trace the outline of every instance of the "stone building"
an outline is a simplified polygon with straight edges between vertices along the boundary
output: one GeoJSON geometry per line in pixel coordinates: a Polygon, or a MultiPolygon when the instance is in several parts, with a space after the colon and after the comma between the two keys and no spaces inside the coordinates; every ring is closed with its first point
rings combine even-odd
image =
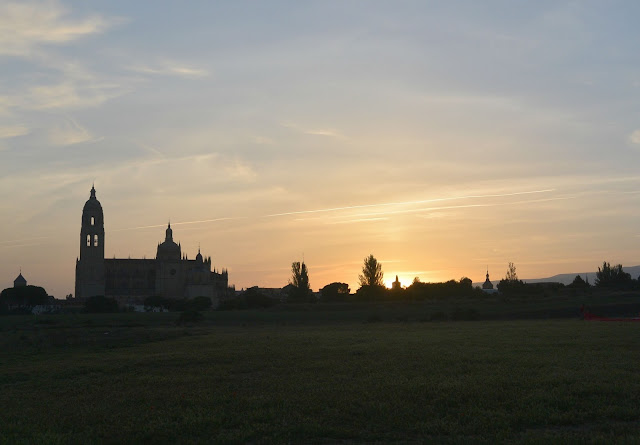
{"type": "Polygon", "coordinates": [[[219,301],[228,291],[228,274],[226,270],[219,271],[211,270],[211,257],[204,258],[199,249],[195,259],[190,260],[182,253],[181,246],[173,240],[173,231],[169,223],[165,233],[165,240],[157,245],[156,259],[105,259],[104,253],[105,241],[104,218],[102,206],[96,197],[96,188],[92,187],[89,200],[85,204],[83,209],[80,239],[80,255],[76,263],[76,272],[75,295],[80,298],[103,295],[116,298],[121,304],[131,304],[140,303],[146,296],[160,296],[166,298],[190,298],[198,296],[210,297],[215,308],[219,301]]]}

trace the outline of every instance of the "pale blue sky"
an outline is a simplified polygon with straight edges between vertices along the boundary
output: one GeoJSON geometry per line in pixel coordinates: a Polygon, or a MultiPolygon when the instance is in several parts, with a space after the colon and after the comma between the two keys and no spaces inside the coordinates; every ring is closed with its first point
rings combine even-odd
{"type": "Polygon", "coordinates": [[[0,7],[0,227],[0,287],[9,287],[21,266],[27,279],[59,297],[72,292],[81,210],[93,181],[105,211],[107,256],[153,257],[169,217],[186,253],[194,257],[199,243],[216,267],[229,267],[231,283],[239,286],[283,286],[289,278],[289,265],[305,254],[314,290],[337,279],[355,286],[362,259],[372,252],[382,262],[387,279],[436,281],[467,276],[479,282],[488,264],[493,278],[503,277],[508,261],[514,261],[522,278],[594,270],[603,260],[638,265],[640,182],[640,64],[638,55],[640,4],[636,2],[393,1],[248,2],[4,2],[0,7]]]}

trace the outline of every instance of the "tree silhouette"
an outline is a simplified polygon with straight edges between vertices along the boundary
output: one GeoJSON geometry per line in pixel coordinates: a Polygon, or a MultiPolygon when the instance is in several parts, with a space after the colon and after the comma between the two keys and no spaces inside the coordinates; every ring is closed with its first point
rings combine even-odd
{"type": "Polygon", "coordinates": [[[382,270],[381,265],[374,256],[371,254],[364,259],[364,263],[361,276],[359,274],[359,282],[361,286],[384,286],[383,281],[383,274],[382,270]]]}
{"type": "Polygon", "coordinates": [[[387,296],[387,290],[383,283],[383,274],[381,266],[373,255],[370,255],[364,259],[364,263],[361,276],[359,274],[359,282],[361,287],[356,292],[356,299],[369,301],[372,300],[384,300],[387,296]]]}
{"type": "Polygon", "coordinates": [[[523,292],[525,287],[525,283],[518,279],[515,266],[512,262],[508,262],[508,269],[505,278],[500,281],[497,286],[498,290],[502,293],[507,294],[515,294],[523,292]]]}
{"type": "Polygon", "coordinates": [[[467,277],[462,277],[459,281],[459,283],[460,287],[469,291],[473,289],[473,283],[471,279],[467,277]]]}
{"type": "Polygon", "coordinates": [[[350,291],[348,284],[339,282],[333,282],[323,287],[320,291],[322,300],[327,301],[344,301],[349,297],[350,291]]]}
{"type": "Polygon", "coordinates": [[[511,262],[508,263],[508,268],[507,273],[505,277],[505,280],[512,282],[517,282],[518,278],[515,265],[511,262]]]}
{"type": "Polygon", "coordinates": [[[290,283],[295,287],[289,296],[289,298],[294,301],[302,301],[309,300],[311,295],[311,291],[309,283],[308,271],[304,262],[293,262],[291,267],[292,273],[292,277],[290,283]]]}
{"type": "Polygon", "coordinates": [[[0,302],[8,306],[11,305],[15,305],[34,306],[47,304],[49,298],[45,289],[39,286],[27,285],[28,286],[14,287],[4,289],[0,294],[0,302]]]}
{"type": "Polygon", "coordinates": [[[569,287],[576,288],[588,288],[589,284],[579,275],[577,275],[569,286],[569,287]]]}
{"type": "Polygon", "coordinates": [[[632,285],[632,279],[630,275],[624,271],[621,264],[611,267],[610,263],[604,261],[602,268],[598,267],[598,271],[596,274],[596,278],[595,285],[598,287],[628,287],[632,285]]]}

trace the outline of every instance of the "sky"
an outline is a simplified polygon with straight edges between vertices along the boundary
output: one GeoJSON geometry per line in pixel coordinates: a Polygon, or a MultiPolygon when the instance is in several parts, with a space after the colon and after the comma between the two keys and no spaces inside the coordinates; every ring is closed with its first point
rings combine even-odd
{"type": "Polygon", "coordinates": [[[603,261],[630,266],[640,264],[640,56],[639,1],[368,1],[104,1],[3,1],[0,10],[0,288],[10,287],[20,270],[30,284],[39,285],[58,298],[73,292],[82,209],[93,183],[105,214],[105,255],[110,258],[153,258],[168,221],[188,258],[194,258],[199,247],[217,269],[226,268],[235,287],[282,287],[289,282],[291,262],[305,260],[314,291],[334,281],[347,282],[355,292],[364,258],[372,253],[381,263],[388,285],[397,276],[405,286],[416,277],[430,283],[466,277],[483,282],[487,267],[494,282],[504,276],[511,261],[522,279],[596,270],[603,261]]]}

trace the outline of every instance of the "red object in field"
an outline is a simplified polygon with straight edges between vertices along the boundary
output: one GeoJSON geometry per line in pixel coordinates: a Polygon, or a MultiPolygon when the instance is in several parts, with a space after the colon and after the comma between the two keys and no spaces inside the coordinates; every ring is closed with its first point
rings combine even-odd
{"type": "Polygon", "coordinates": [[[628,321],[635,322],[640,322],[640,318],[613,318],[602,316],[595,315],[589,312],[582,307],[581,306],[581,311],[583,314],[584,320],[589,321],[617,321],[630,322],[628,321]]]}

